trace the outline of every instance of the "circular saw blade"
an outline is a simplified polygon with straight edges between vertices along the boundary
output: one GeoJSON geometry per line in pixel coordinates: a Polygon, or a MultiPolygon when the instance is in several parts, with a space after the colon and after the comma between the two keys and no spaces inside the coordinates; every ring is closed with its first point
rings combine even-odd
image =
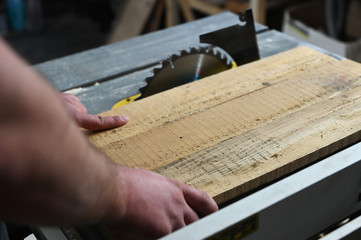
{"type": "Polygon", "coordinates": [[[232,58],[223,53],[218,50],[208,47],[201,47],[195,48],[190,48],[188,51],[184,50],[177,54],[170,56],[170,59],[162,62],[161,67],[153,69],[153,76],[146,79],[147,85],[140,90],[142,98],[182,85],[211,75],[232,68],[232,58]]]}

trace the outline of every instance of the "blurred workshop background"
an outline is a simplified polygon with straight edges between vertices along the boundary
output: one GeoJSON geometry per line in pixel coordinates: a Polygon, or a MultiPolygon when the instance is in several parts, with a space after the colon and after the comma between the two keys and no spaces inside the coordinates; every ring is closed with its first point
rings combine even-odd
{"type": "Polygon", "coordinates": [[[251,7],[256,21],[266,25],[271,29],[275,29],[320,46],[337,53],[358,60],[361,50],[361,43],[359,39],[361,35],[361,15],[360,0],[203,0],[59,0],[0,0],[0,35],[32,65],[100,46],[182,23],[226,11],[238,12],[251,7]]]}

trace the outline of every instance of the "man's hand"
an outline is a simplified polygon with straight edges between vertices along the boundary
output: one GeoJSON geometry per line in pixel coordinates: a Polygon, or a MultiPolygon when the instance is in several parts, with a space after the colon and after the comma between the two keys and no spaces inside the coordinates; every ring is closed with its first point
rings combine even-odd
{"type": "Polygon", "coordinates": [[[137,239],[155,239],[170,233],[199,219],[198,215],[207,215],[218,210],[218,207],[214,200],[205,193],[195,188],[175,181],[153,172],[138,169],[134,169],[118,166],[119,180],[122,184],[125,191],[123,196],[117,196],[125,200],[124,205],[125,209],[119,209],[120,205],[115,206],[120,210],[112,211],[112,214],[117,214],[123,217],[116,219],[111,228],[115,234],[118,232],[122,235],[126,234],[137,239]]]}
{"type": "MultiPolygon", "coordinates": [[[[33,225],[64,225],[69,226],[103,224],[110,224],[118,231],[130,236],[149,239],[162,236],[197,220],[199,214],[204,215],[217,211],[217,205],[208,195],[193,188],[149,171],[128,168],[114,165],[105,155],[95,149],[70,117],[54,92],[39,75],[28,66],[0,39],[0,125],[0,193],[0,219],[11,222],[33,225]]],[[[102,129],[124,125],[126,120],[119,117],[101,118],[87,114],[86,110],[79,100],[71,95],[60,94],[65,106],[81,127],[89,129],[102,129]]]]}
{"type": "Polygon", "coordinates": [[[90,130],[101,130],[118,127],[125,125],[128,121],[128,116],[118,116],[106,117],[91,115],[87,113],[87,110],[84,105],[80,102],[78,98],[72,94],[64,93],[59,93],[59,95],[66,108],[71,115],[76,121],[80,127],[90,130]]]}

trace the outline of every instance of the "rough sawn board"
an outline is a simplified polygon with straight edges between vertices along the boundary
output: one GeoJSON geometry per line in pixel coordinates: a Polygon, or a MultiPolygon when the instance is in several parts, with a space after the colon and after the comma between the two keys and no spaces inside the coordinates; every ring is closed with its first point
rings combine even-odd
{"type": "Polygon", "coordinates": [[[102,114],[109,115],[124,114],[130,116],[130,122],[124,127],[89,135],[90,141],[118,164],[152,170],[203,190],[212,196],[219,204],[291,172],[360,140],[361,136],[361,65],[348,60],[341,61],[305,47],[300,47],[295,49],[212,76],[147,98],[102,114]]]}

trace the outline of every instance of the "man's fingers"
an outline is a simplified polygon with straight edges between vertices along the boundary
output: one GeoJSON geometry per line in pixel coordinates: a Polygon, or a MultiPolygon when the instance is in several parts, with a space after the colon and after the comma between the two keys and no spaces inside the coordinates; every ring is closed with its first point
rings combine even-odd
{"type": "Polygon", "coordinates": [[[193,209],[189,208],[188,211],[185,212],[184,217],[184,221],[186,225],[187,225],[196,221],[200,219],[199,218],[197,214],[193,209]]]}
{"type": "Polygon", "coordinates": [[[183,193],[186,201],[189,206],[195,211],[199,214],[203,215],[207,215],[214,212],[218,210],[218,207],[215,201],[208,195],[206,193],[195,188],[184,184],[182,188],[183,188],[183,193]]]}
{"type": "Polygon", "coordinates": [[[78,97],[72,94],[66,93],[60,93],[57,95],[59,95],[65,105],[65,106],[71,113],[75,111],[77,111],[81,113],[87,113],[87,109],[86,108],[80,101],[78,97]]]}
{"type": "Polygon", "coordinates": [[[119,127],[126,124],[128,121],[128,117],[126,116],[119,116],[105,117],[86,114],[79,114],[77,117],[77,122],[79,123],[80,127],[82,127],[89,130],[101,130],[119,127]]]}
{"type": "Polygon", "coordinates": [[[64,93],[58,93],[64,105],[73,118],[75,119],[79,126],[89,130],[101,130],[118,127],[122,126],[128,122],[128,117],[124,116],[103,117],[87,114],[87,110],[85,106],[80,102],[79,98],[72,94],[64,93]]]}

